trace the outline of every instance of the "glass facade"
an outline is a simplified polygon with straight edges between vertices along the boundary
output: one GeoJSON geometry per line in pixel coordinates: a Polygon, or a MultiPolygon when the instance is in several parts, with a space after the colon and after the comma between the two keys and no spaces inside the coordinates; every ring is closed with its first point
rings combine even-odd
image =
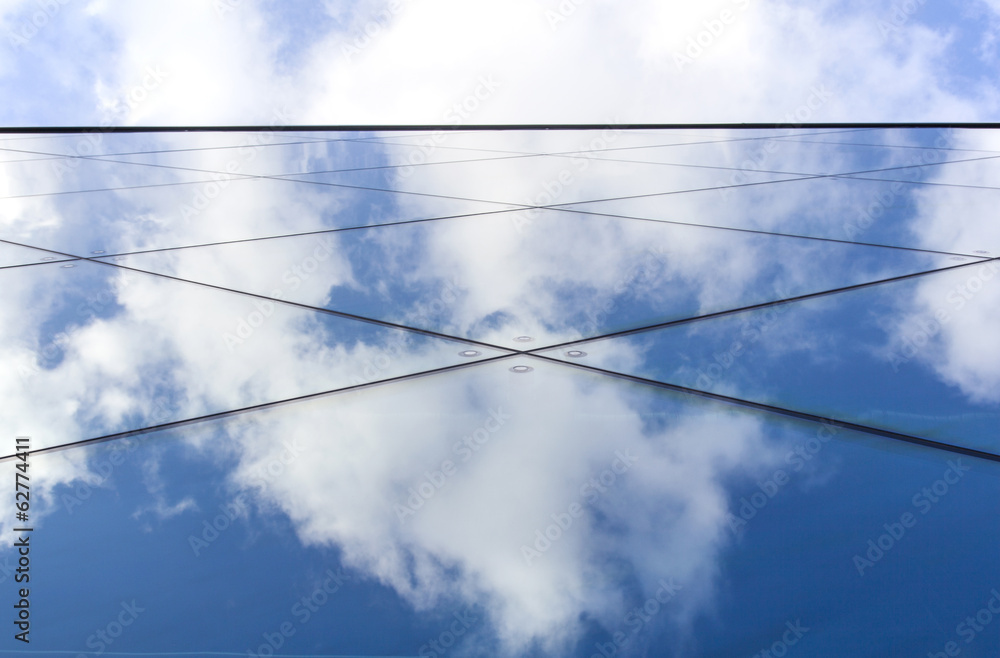
{"type": "Polygon", "coordinates": [[[0,135],[0,425],[4,430],[0,479],[11,493],[0,518],[0,599],[10,615],[0,650],[23,655],[442,656],[995,656],[1000,654],[1000,260],[1000,132],[991,129],[895,128],[656,129],[609,126],[602,130],[533,130],[28,133],[0,135]]]}

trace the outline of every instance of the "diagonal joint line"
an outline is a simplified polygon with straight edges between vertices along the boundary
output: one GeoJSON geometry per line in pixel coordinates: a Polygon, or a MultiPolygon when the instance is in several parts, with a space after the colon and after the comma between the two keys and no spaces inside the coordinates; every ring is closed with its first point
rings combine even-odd
{"type": "Polygon", "coordinates": [[[570,363],[535,353],[534,357],[550,362],[651,386],[662,388],[685,394],[697,396],[732,405],[749,408],[769,413],[846,429],[925,447],[969,456],[1000,463],[1000,455],[990,452],[943,442],[895,431],[762,403],[668,383],[604,369],[579,363],[570,363]]]}
{"type": "MultiPolygon", "coordinates": [[[[105,435],[28,451],[28,455],[46,454],[73,448],[79,448],[143,435],[218,420],[222,420],[240,415],[318,399],[325,397],[368,389],[409,380],[478,366],[482,364],[513,358],[519,354],[506,354],[470,362],[459,363],[448,366],[350,386],[274,401],[204,415],[105,435]]],[[[16,459],[17,455],[11,454],[0,457],[0,463],[16,459]]]]}
{"type": "MultiPolygon", "coordinates": [[[[181,282],[229,293],[236,294],[334,316],[384,327],[487,348],[510,353],[520,353],[524,350],[515,350],[467,338],[463,338],[437,332],[376,319],[288,300],[273,298],[262,294],[239,290],[213,284],[127,266],[90,257],[83,257],[53,250],[43,250],[72,258],[76,260],[139,273],[174,281],[181,282]]],[[[1,239],[0,242],[30,248],[35,248],[25,244],[1,239]]]]}
{"type": "Polygon", "coordinates": [[[901,275],[894,277],[873,281],[766,302],[733,309],[728,309],[707,314],[685,318],[629,329],[528,350],[523,351],[533,356],[541,356],[538,352],[547,351],[594,342],[601,340],[626,336],[706,320],[798,302],[906,280],[983,264],[983,263],[1000,261],[1000,257],[986,258],[968,263],[901,275]]]}

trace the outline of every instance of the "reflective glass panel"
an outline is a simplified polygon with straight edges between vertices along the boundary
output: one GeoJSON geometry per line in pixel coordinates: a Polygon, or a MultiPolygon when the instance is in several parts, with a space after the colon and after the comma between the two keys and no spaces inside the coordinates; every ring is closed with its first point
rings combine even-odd
{"type": "Polygon", "coordinates": [[[0,653],[15,655],[435,656],[669,656],[1000,656],[1000,575],[997,565],[1000,459],[1000,263],[996,129],[641,128],[611,123],[602,130],[215,131],[4,135],[0,140],[0,475],[10,493],[0,518],[0,602],[8,612],[0,653]]]}

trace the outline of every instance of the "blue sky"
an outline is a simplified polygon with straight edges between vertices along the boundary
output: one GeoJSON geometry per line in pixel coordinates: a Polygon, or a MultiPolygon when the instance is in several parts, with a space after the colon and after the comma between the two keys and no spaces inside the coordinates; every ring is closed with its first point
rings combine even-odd
{"type": "MultiPolygon", "coordinates": [[[[32,650],[42,655],[200,655],[533,656],[996,655],[1000,645],[996,462],[960,450],[999,451],[1000,382],[997,193],[999,137],[988,130],[630,131],[418,134],[301,132],[0,135],[0,369],[0,426],[40,448],[216,414],[224,415],[131,438],[33,456],[32,650]],[[937,441],[948,451],[752,408],[753,402],[937,441]],[[764,308],[739,309],[861,284],[875,285],[764,308]],[[738,405],[676,391],[683,386],[748,402],[738,405]]],[[[252,0],[163,4],[0,1],[0,123],[8,126],[695,121],[991,121],[996,115],[997,4],[719,2],[690,6],[596,1],[461,3],[448,0],[287,6],[252,0]]],[[[0,513],[0,588],[12,599],[12,524],[0,513]]],[[[0,650],[29,655],[8,633],[0,650]]]]}
{"type": "Polygon", "coordinates": [[[997,99],[992,77],[996,67],[997,6],[990,2],[823,2],[802,6],[794,3],[717,1],[697,5],[630,3],[628,7],[598,0],[461,3],[454,0],[294,4],[245,0],[134,5],[109,0],[36,2],[5,1],[0,8],[5,47],[0,64],[0,87],[5,101],[0,122],[10,125],[139,124],[270,123],[278,112],[291,123],[443,123],[447,112],[473,94],[482,77],[492,78],[496,86],[466,119],[478,122],[659,121],[781,121],[804,105],[815,87],[831,94],[808,120],[989,120],[995,118],[997,99]],[[689,66],[675,63],[698,39],[689,66]]]}

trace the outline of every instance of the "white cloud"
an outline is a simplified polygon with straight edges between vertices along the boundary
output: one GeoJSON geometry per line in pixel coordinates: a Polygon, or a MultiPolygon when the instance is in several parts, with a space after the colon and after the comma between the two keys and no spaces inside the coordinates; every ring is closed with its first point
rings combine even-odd
{"type": "MultiPolygon", "coordinates": [[[[895,316],[894,351],[910,360],[914,358],[930,366],[944,382],[953,385],[977,402],[994,403],[1000,400],[1000,352],[993,338],[1000,323],[1000,286],[996,261],[988,264],[966,267],[948,274],[922,278],[895,316]]],[[[996,191],[942,186],[926,187],[915,194],[917,209],[912,228],[922,247],[957,252],[979,257],[1000,255],[1000,228],[995,221],[996,191]]],[[[929,181],[956,181],[955,167],[963,184],[988,187],[994,183],[997,165],[992,159],[932,171],[929,181]]],[[[956,133],[951,141],[953,148],[975,149],[986,152],[1000,148],[996,135],[977,131],[968,134],[956,133]]]]}
{"type": "MultiPolygon", "coordinates": [[[[301,67],[282,68],[275,59],[286,38],[251,1],[221,15],[206,2],[134,3],[108,0],[61,9],[61,18],[0,61],[6,98],[15,72],[32,65],[43,81],[0,119],[70,124],[365,123],[693,121],[980,120],[995,118],[997,94],[985,86],[956,89],[948,67],[956,39],[948,28],[913,24],[886,39],[877,28],[886,3],[844,14],[833,2],[673,3],[588,0],[552,18],[559,4],[536,1],[412,0],[391,11],[361,48],[356,40],[383,6],[367,2],[343,28],[302,45],[301,67]]],[[[602,569],[609,554],[623,561],[643,584],[672,576],[685,585],[681,616],[710,605],[724,524],[726,477],[762,467],[772,458],[755,420],[690,411],[653,430],[620,391],[542,366],[528,379],[497,366],[505,388],[497,400],[497,379],[474,371],[397,387],[233,422],[230,446],[241,458],[231,483],[290,516],[303,543],[340,546],[349,564],[391,586],[419,609],[453,598],[489,600],[492,623],[513,653],[537,641],[554,651],[574,640],[581,613],[614,625],[626,595],[602,569]],[[455,454],[453,442],[481,426],[492,403],[516,413],[412,518],[402,524],[393,510],[422,479],[455,454]],[[618,449],[641,457],[534,566],[526,564],[520,547],[579,499],[582,484],[612,464],[618,449]],[[303,443],[308,456],[285,465],[290,477],[260,480],[254,476],[282,455],[276,436],[303,443]],[[616,527],[608,533],[596,511],[616,527]]],[[[0,337],[0,360],[28,378],[0,380],[0,423],[47,444],[117,428],[129,414],[150,418],[166,389],[175,419],[350,383],[381,353],[378,345],[335,341],[308,311],[278,310],[231,354],[223,336],[256,309],[250,300],[147,277],[109,285],[100,320],[66,306],[57,293],[76,269],[29,267],[5,289],[0,337]],[[39,328],[48,320],[66,332],[58,347],[39,328]]],[[[417,283],[456,279],[462,288],[447,310],[448,330],[466,332],[500,309],[508,318],[484,337],[502,342],[521,332],[546,340],[576,338],[579,330],[547,315],[568,286],[581,293],[584,320],[620,297],[620,287],[668,315],[676,294],[659,284],[668,278],[703,311],[744,300],[761,263],[781,262],[767,282],[832,281],[829,260],[804,249],[737,248],[721,234],[679,230],[655,282],[630,280],[631,258],[648,250],[652,227],[621,231],[615,221],[592,221],[577,235],[543,216],[520,228],[503,216],[482,221],[442,223],[411,251],[423,267],[383,270],[417,283]]],[[[132,192],[87,200],[16,199],[3,202],[0,227],[30,244],[74,249],[91,241],[97,218],[105,251],[170,246],[323,228],[367,197],[271,182],[232,181],[207,207],[187,212],[211,182],[132,192]]],[[[997,291],[986,287],[925,354],[941,377],[975,400],[996,400],[1000,356],[982,328],[997,325],[997,291]]],[[[867,201],[862,189],[804,200],[790,186],[759,187],[737,215],[720,216],[717,196],[643,200],[627,207],[684,220],[714,218],[760,228],[819,226],[826,203],[867,201]]],[[[287,285],[283,275],[303,253],[274,241],[265,260],[246,246],[132,259],[171,272],[268,289],[287,285]]],[[[524,159],[488,178],[469,169],[419,169],[400,186],[513,203],[534,203],[562,170],[545,161],[524,159]]],[[[970,206],[966,192],[941,188],[923,195],[917,231],[927,246],[1000,250],[986,204],[970,206]]],[[[612,181],[596,160],[553,202],[601,198],[625,187],[635,193],[728,180],[728,172],[701,173],[665,168],[612,181]]],[[[357,291],[363,284],[347,254],[334,252],[327,269],[297,290],[304,303],[323,304],[333,285],[357,291]]],[[[274,172],[231,152],[163,156],[162,164],[219,171],[236,158],[242,173],[284,173],[311,163],[300,151],[274,172]]],[[[47,456],[42,497],[59,484],[94,478],[80,452],[47,456]]],[[[52,181],[46,164],[8,166],[4,194],[24,194],[52,181]]],[[[812,171],[848,164],[790,148],[770,156],[767,168],[812,171]]],[[[380,371],[385,376],[437,365],[455,346],[424,347],[380,371]]],[[[441,215],[469,205],[415,200],[369,214],[441,215]]],[[[573,142],[559,136],[507,135],[505,144],[517,152],[573,142]]],[[[929,279],[903,315],[934,307],[948,291],[929,279]]],[[[150,170],[122,166],[112,175],[70,178],[82,184],[143,179],[150,170]]],[[[0,8],[4,31],[21,25],[31,7],[4,2],[0,8]]],[[[154,495],[153,516],[168,518],[195,505],[154,495]]],[[[490,146],[453,135],[432,157],[472,157],[444,146],[490,146]]],[[[726,164],[739,166],[748,150],[726,145],[726,164]]],[[[163,148],[191,144],[191,136],[159,138],[163,148]]],[[[197,137],[198,145],[232,143],[226,136],[197,137]]],[[[640,357],[621,347],[615,359],[632,364],[640,357]]],[[[389,236],[384,253],[408,253],[389,236]]],[[[76,153],[79,141],[63,140],[56,147],[76,153]]],[[[173,173],[188,180],[204,180],[199,172],[173,173]]],[[[132,141],[103,139],[102,149],[132,141]]]]}
{"type": "Polygon", "coordinates": [[[289,514],[306,544],[340,546],[348,564],[387,583],[420,609],[451,600],[488,601],[487,611],[507,650],[515,654],[536,641],[554,652],[576,639],[580,615],[590,615],[612,625],[624,615],[621,585],[606,565],[609,558],[626,564],[641,584],[672,576],[685,587],[686,606],[696,608],[712,597],[715,553],[727,542],[726,501],[722,481],[736,472],[753,472],[774,458],[755,420],[714,410],[680,411],[662,430],[645,429],[631,399],[609,381],[583,379],[558,367],[541,366],[528,376],[507,373],[504,363],[436,378],[423,387],[393,386],[301,410],[280,411],[236,424],[231,432],[246,456],[234,484],[250,488],[265,463],[278,460],[283,447],[273,442],[276,435],[296,444],[304,457],[290,462],[284,475],[257,489],[265,502],[289,514]],[[576,504],[587,510],[547,547],[536,538],[576,504]],[[461,452],[462,439],[491,424],[494,428],[477,452],[461,452]],[[616,468],[615,480],[581,491],[589,482],[616,468]],[[423,485],[424,493],[401,519],[397,506],[406,504],[423,485]],[[541,549],[537,556],[526,558],[524,547],[541,549]]]}
{"type": "MultiPolygon", "coordinates": [[[[557,366],[540,367],[529,378],[509,372],[507,362],[438,378],[432,387],[402,385],[356,395],[234,422],[231,447],[241,458],[234,485],[257,490],[263,505],[288,513],[304,543],[341,546],[350,565],[391,586],[420,610],[449,599],[490,600],[489,617],[512,653],[538,641],[555,652],[575,640],[581,613],[612,623],[621,618],[625,595],[601,567],[610,554],[624,559],[644,584],[669,576],[686,583],[687,598],[676,614],[687,614],[711,601],[715,556],[725,540],[725,480],[734,473],[750,472],[773,459],[754,420],[695,414],[654,431],[644,428],[639,414],[610,382],[586,383],[557,366]],[[616,490],[592,504],[627,531],[623,537],[599,528],[592,510],[534,566],[526,563],[522,548],[573,504],[582,504],[580,487],[615,463],[617,450],[638,456],[616,490]],[[503,407],[516,412],[478,459],[470,460],[415,517],[401,524],[395,508],[422,479],[455,455],[454,442],[487,422],[488,409],[503,407]],[[287,477],[259,480],[256,475],[286,449],[275,437],[303,443],[307,457],[287,464],[287,477]],[[651,528],[649,500],[659,500],[672,513],[651,528]],[[497,374],[509,380],[507,394],[494,402],[497,374]],[[381,395],[399,396],[388,413],[381,395]],[[669,474],[666,484],[644,471],[669,474]],[[672,547],[659,556],[656,545],[672,547]]],[[[10,301],[13,309],[33,301],[30,321],[6,328],[17,359],[31,366],[25,391],[8,391],[15,403],[2,419],[6,426],[26,427],[42,443],[115,431],[137,416],[151,418],[157,400],[167,400],[169,418],[184,418],[351,384],[378,355],[379,347],[317,324],[312,312],[279,306],[232,351],[224,336],[258,308],[251,299],[128,271],[115,279],[107,268],[83,262],[71,270],[52,265],[24,269],[10,301]],[[61,322],[60,362],[42,364],[45,320],[61,322]]],[[[322,305],[340,287],[363,292],[369,283],[354,271],[365,260],[392,253],[402,261],[422,264],[415,270],[385,262],[382,276],[412,276],[416,283],[455,279],[462,288],[443,310],[444,330],[464,333],[500,309],[514,317],[486,337],[508,340],[514,329],[527,326],[540,343],[580,335],[558,312],[559,290],[577,286],[593,308],[625,294],[656,301],[664,277],[695,286],[690,292],[707,300],[739,298],[742,282],[755,276],[757,260],[735,248],[725,233],[678,230],[654,276],[634,274],[635,256],[648,253],[660,226],[595,218],[583,227],[578,217],[542,214],[522,231],[506,216],[413,225],[418,238],[405,245],[381,228],[360,252],[346,234],[331,240],[318,272],[293,290],[284,275],[316,250],[320,238],[311,237],[128,256],[123,265],[269,293],[276,287],[303,303],[322,305]]],[[[291,220],[306,228],[323,225],[317,211],[322,194],[281,185],[243,190],[234,185],[196,215],[185,220],[149,221],[146,234],[115,222],[114,248],[190,243],[223,236],[231,224],[261,236],[285,233],[291,220]],[[293,206],[300,213],[254,214],[254,208],[293,206]]],[[[385,377],[455,362],[456,345],[407,348],[376,374],[385,377]]],[[[169,499],[154,471],[147,484],[153,500],[136,511],[146,524],[190,511],[195,501],[169,499]]],[[[181,190],[146,208],[149,217],[170,217],[191,193],[181,190]]],[[[523,198],[536,188],[531,178],[508,182],[497,194],[523,198]]],[[[44,482],[50,488],[88,477],[80,463],[77,471],[56,472],[44,482]]],[[[60,237],[50,229],[21,222],[27,243],[60,237]]],[[[409,179],[408,185],[441,185],[429,168],[409,179]]],[[[608,184],[590,172],[580,183],[600,195],[608,184]]],[[[421,318],[420,303],[396,310],[421,318]]],[[[410,211],[440,215],[423,202],[410,211]]],[[[206,450],[215,449],[203,436],[192,441],[206,450]]],[[[624,350],[619,359],[632,362],[638,357],[624,350]]],[[[69,225],[60,238],[68,239],[78,227],[69,225]]]]}
{"type": "MultiPolygon", "coordinates": [[[[986,84],[953,92],[949,70],[953,38],[946,25],[936,29],[914,19],[885,39],[877,25],[891,10],[890,4],[856,5],[847,13],[837,3],[723,2],[666,5],[649,0],[624,6],[605,0],[559,3],[536,0],[470,3],[457,0],[416,0],[398,3],[363,3],[342,26],[308,44],[298,44],[301,65],[283,69],[276,58],[290,28],[249,0],[220,15],[211,2],[130,3],[110,0],[86,7],[79,20],[107,38],[78,41],[76,52],[60,47],[57,53],[87,72],[91,90],[80,89],[78,81],[54,76],[50,84],[72,89],[73,104],[51,113],[66,123],[96,123],[105,116],[124,123],[267,123],[283,108],[299,123],[442,123],[448,108],[473,92],[481,76],[494,76],[502,86],[473,116],[476,122],[543,122],[608,121],[618,114],[626,121],[780,121],[804,105],[814,87],[829,88],[834,99],[810,120],[987,119],[995,113],[997,99],[986,84]],[[167,76],[123,114],[115,110],[147,76],[147,67],[159,67],[167,76]],[[700,38],[703,46],[691,63],[680,67],[675,57],[700,38]],[[730,11],[732,21],[722,24],[722,11],[730,11]]],[[[42,30],[26,48],[10,51],[16,60],[50,48],[69,26],[42,30]]],[[[68,5],[59,11],[75,18],[84,8],[68,5]]],[[[9,26],[28,10],[7,12],[9,26]]],[[[46,62],[49,73],[59,70],[57,61],[46,62]]]]}

